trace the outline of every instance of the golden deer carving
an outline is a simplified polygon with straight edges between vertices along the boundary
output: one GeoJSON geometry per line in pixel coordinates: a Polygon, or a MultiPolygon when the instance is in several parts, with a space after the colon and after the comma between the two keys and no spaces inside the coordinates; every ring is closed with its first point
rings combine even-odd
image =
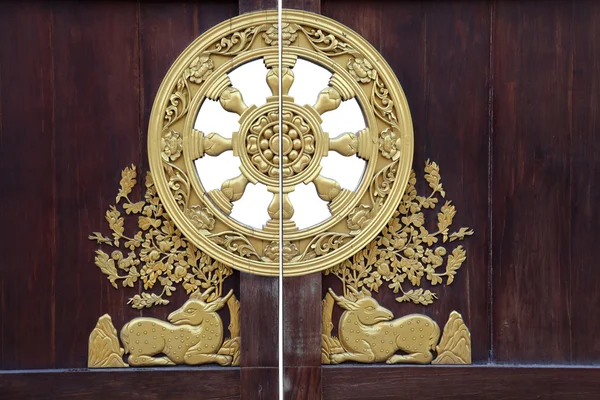
{"type": "Polygon", "coordinates": [[[120,335],[125,351],[129,356],[127,362],[132,366],[151,366],[185,364],[192,365],[215,363],[222,365],[231,365],[233,357],[229,355],[217,354],[223,342],[223,323],[216,311],[222,308],[232,295],[232,290],[225,297],[219,298],[209,303],[205,302],[212,288],[201,294],[195,292],[183,306],[169,315],[168,322],[153,318],[145,317],[136,318],[127,323],[122,329],[120,335]]]}
{"type": "Polygon", "coordinates": [[[329,288],[330,293],[338,305],[345,310],[340,319],[338,334],[344,352],[336,354],[331,354],[331,362],[336,364],[348,361],[353,361],[365,363],[384,362],[389,364],[400,363],[411,363],[426,364],[431,362],[433,358],[432,352],[436,347],[440,337],[440,330],[435,321],[425,315],[413,314],[394,319],[392,312],[382,306],[365,291],[356,293],[357,300],[353,301],[345,297],[338,296],[329,288]],[[395,354],[398,350],[407,354],[395,354]]]}

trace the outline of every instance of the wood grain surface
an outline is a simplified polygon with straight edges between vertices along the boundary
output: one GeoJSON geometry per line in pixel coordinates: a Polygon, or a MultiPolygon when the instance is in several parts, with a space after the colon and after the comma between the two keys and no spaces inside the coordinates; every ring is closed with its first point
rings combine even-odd
{"type": "MultiPolygon", "coordinates": [[[[600,1],[509,2],[505,1],[411,2],[340,0],[284,0],[284,7],[320,12],[356,30],[380,51],[395,72],[409,101],[415,130],[415,169],[420,177],[426,158],[438,162],[447,196],[456,207],[455,225],[472,227],[476,234],[464,242],[469,257],[450,288],[436,288],[440,301],[428,307],[399,304],[384,290],[376,298],[398,316],[413,312],[427,313],[443,326],[451,309],[461,312],[472,333],[474,362],[481,364],[554,364],[547,368],[482,366],[454,368],[338,366],[319,367],[320,300],[326,288],[340,289],[332,278],[316,275],[285,281],[285,394],[291,398],[398,398],[418,390],[420,399],[444,395],[466,398],[592,398],[600,392],[597,368],[566,367],[573,364],[598,364],[600,360],[600,327],[595,318],[599,302],[600,271],[595,251],[600,148],[600,1]]],[[[146,130],[154,96],[169,66],[190,42],[210,27],[237,14],[276,7],[275,0],[228,0],[192,3],[124,2],[0,2],[0,203],[0,370],[20,370],[85,367],[88,337],[99,316],[109,312],[116,327],[141,313],[124,305],[138,289],[114,290],[93,263],[95,245],[86,235],[105,226],[104,213],[114,201],[122,168],[133,163],[146,173],[146,130]]],[[[236,273],[228,282],[242,301],[242,369],[207,368],[141,371],[0,373],[0,398],[99,398],[120,389],[132,398],[273,398],[277,393],[277,280],[236,273]]],[[[142,313],[162,318],[185,299],[184,292],[175,292],[171,306],[142,313]]],[[[337,306],[333,321],[342,313],[337,306]]]]}

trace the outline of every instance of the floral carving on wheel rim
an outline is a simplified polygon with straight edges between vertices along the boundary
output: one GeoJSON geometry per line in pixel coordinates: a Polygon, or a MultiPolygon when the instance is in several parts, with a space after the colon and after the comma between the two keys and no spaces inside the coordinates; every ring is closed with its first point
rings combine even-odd
{"type": "Polygon", "coordinates": [[[188,77],[190,81],[197,84],[201,84],[212,72],[214,67],[214,62],[210,59],[208,54],[201,54],[200,56],[196,57],[190,65],[190,67],[184,71],[184,76],[188,77]]]}
{"type": "Polygon", "coordinates": [[[180,132],[170,129],[163,134],[161,142],[162,156],[167,160],[176,161],[181,155],[183,147],[183,141],[180,132]]]}
{"type": "Polygon", "coordinates": [[[348,61],[347,66],[350,73],[358,82],[365,84],[371,81],[376,79],[377,73],[373,68],[372,64],[368,60],[361,58],[350,58],[348,61]]]}
{"type": "Polygon", "coordinates": [[[367,226],[371,218],[372,206],[364,204],[361,204],[353,210],[349,215],[347,219],[347,225],[351,232],[352,233],[356,233],[363,229],[366,225],[367,226]]]}
{"type": "MultiPolygon", "coordinates": [[[[281,33],[282,37],[282,46],[288,46],[295,42],[298,36],[297,32],[300,28],[297,24],[282,23],[281,33]]],[[[278,24],[272,24],[263,35],[264,40],[267,45],[276,46],[278,45],[278,24]]]]}
{"type": "MultiPolygon", "coordinates": [[[[299,250],[296,244],[289,241],[284,241],[282,247],[282,253],[283,261],[287,262],[291,261],[294,257],[298,255],[299,250]]],[[[279,242],[274,241],[267,245],[264,250],[264,253],[267,258],[272,261],[278,261],[279,255],[279,242]]]]}
{"type": "Polygon", "coordinates": [[[397,135],[393,128],[387,128],[380,133],[379,142],[379,147],[381,151],[383,156],[394,161],[396,161],[400,157],[401,153],[400,151],[401,147],[401,138],[399,134],[397,135]]]}
{"type": "Polygon", "coordinates": [[[215,221],[214,215],[206,208],[199,205],[194,205],[187,211],[187,215],[197,229],[210,231],[210,230],[214,229],[215,221]]]}

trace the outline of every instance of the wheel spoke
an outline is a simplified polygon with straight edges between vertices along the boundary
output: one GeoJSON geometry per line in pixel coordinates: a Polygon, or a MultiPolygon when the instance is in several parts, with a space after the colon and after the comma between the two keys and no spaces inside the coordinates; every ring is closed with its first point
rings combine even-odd
{"type": "Polygon", "coordinates": [[[268,212],[270,217],[274,220],[278,220],[280,217],[284,220],[290,220],[294,213],[294,209],[292,204],[287,193],[279,194],[281,193],[274,193],[273,199],[268,208],[268,212]],[[284,214],[280,216],[279,211],[280,211],[279,206],[280,200],[284,203],[282,209],[284,214]]]}
{"type": "Polygon", "coordinates": [[[327,178],[320,175],[315,178],[313,182],[316,188],[318,194],[321,199],[328,202],[332,201],[340,194],[342,190],[341,186],[338,182],[333,179],[327,178]]]}
{"type": "Polygon", "coordinates": [[[342,101],[347,101],[355,96],[353,89],[336,73],[334,73],[329,82],[329,86],[320,92],[314,107],[320,114],[337,109],[342,101]]]}
{"type": "Polygon", "coordinates": [[[242,174],[237,177],[228,180],[223,183],[221,187],[221,190],[226,197],[232,202],[239,200],[243,195],[245,191],[246,187],[249,182],[247,178],[242,174]]]}
{"type": "Polygon", "coordinates": [[[218,205],[221,210],[227,214],[231,213],[233,206],[232,202],[239,200],[243,195],[249,180],[242,174],[237,177],[227,180],[222,184],[221,189],[215,189],[208,192],[209,197],[218,205]]]}
{"type": "Polygon", "coordinates": [[[267,189],[273,193],[273,199],[268,207],[268,213],[271,219],[266,224],[264,228],[265,230],[278,233],[280,218],[282,223],[284,232],[290,232],[298,229],[295,223],[291,219],[294,214],[294,209],[288,195],[287,191],[282,194],[278,193],[278,189],[267,189]],[[280,202],[282,202],[283,215],[280,215],[280,202]]]}
{"type": "Polygon", "coordinates": [[[248,108],[243,99],[241,92],[237,89],[233,87],[228,87],[220,94],[219,101],[221,105],[226,111],[233,112],[240,115],[248,108]]]}
{"type": "Polygon", "coordinates": [[[331,87],[327,87],[320,92],[314,105],[314,107],[320,115],[330,111],[337,109],[341,103],[342,99],[340,93],[336,89],[331,87]]]}
{"type": "Polygon", "coordinates": [[[204,155],[217,156],[224,152],[232,149],[232,139],[223,137],[216,133],[212,133],[204,134],[203,132],[193,129],[192,132],[190,144],[190,154],[193,160],[203,157],[204,155]]]}
{"type": "MultiPolygon", "coordinates": [[[[280,68],[274,67],[268,70],[267,77],[267,83],[271,90],[273,96],[278,96],[279,86],[279,74],[280,68]]],[[[281,69],[282,73],[282,95],[287,96],[289,93],[289,91],[294,81],[294,74],[291,68],[285,67],[281,69]]]]}
{"type": "Polygon", "coordinates": [[[368,127],[354,134],[352,133],[344,133],[337,137],[329,140],[329,149],[338,153],[344,156],[351,156],[356,154],[363,159],[368,160],[372,146],[372,144],[369,138],[369,132],[368,127]]]}

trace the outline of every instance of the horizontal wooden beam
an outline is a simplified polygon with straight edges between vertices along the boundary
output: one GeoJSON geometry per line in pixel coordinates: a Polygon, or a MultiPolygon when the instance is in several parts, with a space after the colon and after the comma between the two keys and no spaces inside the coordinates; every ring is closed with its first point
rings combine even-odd
{"type": "Polygon", "coordinates": [[[354,399],[417,399],[421,400],[434,399],[480,400],[491,399],[516,400],[533,398],[548,399],[587,399],[600,397],[600,367],[541,366],[420,366],[325,366],[322,370],[323,399],[347,400],[354,399]]]}
{"type": "Polygon", "coordinates": [[[61,400],[70,399],[103,400],[107,399],[148,400],[190,400],[194,399],[211,400],[240,399],[240,369],[216,367],[184,368],[175,367],[166,369],[148,369],[66,370],[6,371],[0,372],[0,398],[4,400],[43,399],[61,400]]]}

